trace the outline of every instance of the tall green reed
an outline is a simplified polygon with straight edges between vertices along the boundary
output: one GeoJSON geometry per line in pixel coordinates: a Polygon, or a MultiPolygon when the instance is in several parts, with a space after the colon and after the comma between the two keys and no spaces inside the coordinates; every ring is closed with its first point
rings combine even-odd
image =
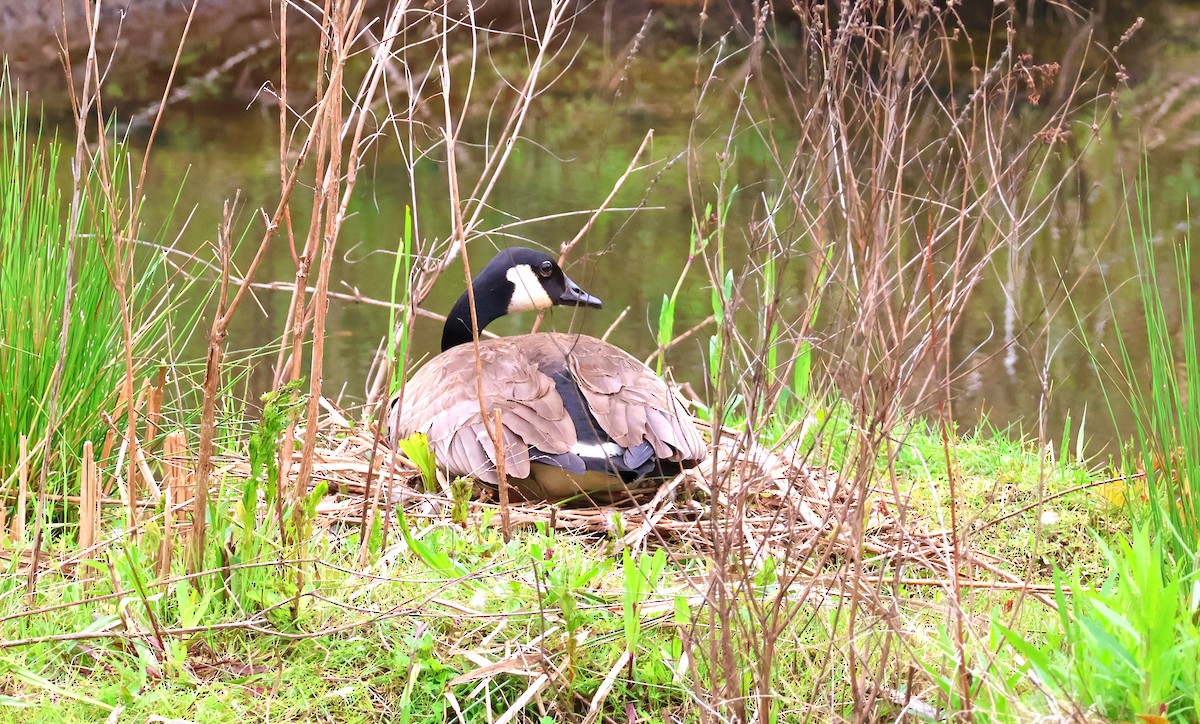
{"type": "MultiPolygon", "coordinates": [[[[27,105],[5,75],[0,75],[0,366],[8,378],[0,390],[0,487],[11,489],[20,465],[18,448],[20,436],[28,437],[30,454],[25,466],[36,471],[44,456],[76,458],[84,440],[101,438],[106,430],[101,412],[112,409],[117,389],[123,375],[120,297],[110,279],[108,254],[114,235],[110,211],[96,175],[89,175],[82,190],[75,261],[69,262],[65,199],[58,185],[62,149],[56,138],[45,138],[40,128],[33,131],[27,105]],[[56,437],[51,450],[44,449],[49,418],[48,401],[63,323],[63,305],[69,284],[73,287],[72,313],[62,357],[62,388],[56,437]]],[[[62,476],[55,486],[65,488],[76,476],[62,476]]],[[[113,171],[118,174],[124,165],[117,163],[113,171]]]]}
{"type": "Polygon", "coordinates": [[[1146,333],[1144,355],[1130,343],[1128,331],[1117,327],[1116,334],[1120,379],[1115,392],[1109,386],[1105,392],[1123,396],[1133,413],[1133,462],[1144,471],[1149,501],[1144,511],[1155,531],[1171,540],[1174,555],[1191,559],[1200,551],[1200,502],[1195,487],[1200,481],[1200,393],[1200,358],[1197,347],[1198,328],[1191,279],[1190,231],[1181,239],[1164,246],[1154,232],[1148,188],[1148,167],[1142,167],[1128,213],[1136,278],[1146,333]]]}

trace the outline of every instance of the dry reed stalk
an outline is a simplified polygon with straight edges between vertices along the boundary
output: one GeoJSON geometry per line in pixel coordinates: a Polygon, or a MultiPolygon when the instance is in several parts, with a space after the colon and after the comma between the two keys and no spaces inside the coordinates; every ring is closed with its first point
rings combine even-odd
{"type": "MultiPolygon", "coordinates": [[[[173,479],[164,480],[163,493],[163,518],[161,534],[158,547],[156,564],[155,568],[156,576],[160,579],[168,577],[171,569],[172,556],[175,545],[174,535],[175,531],[175,513],[174,508],[176,501],[174,493],[178,489],[173,479]]],[[[169,472],[165,475],[174,475],[169,472]]],[[[171,462],[166,463],[170,466],[171,462]]]]}
{"type": "MultiPolygon", "coordinates": [[[[388,15],[382,40],[373,51],[371,64],[360,84],[350,116],[343,121],[341,101],[346,63],[350,59],[364,10],[364,3],[336,5],[336,17],[327,3],[324,19],[333,42],[328,44],[328,66],[332,105],[318,136],[325,144],[325,153],[319,153],[316,186],[318,193],[314,206],[312,229],[321,229],[322,241],[316,291],[312,303],[312,348],[310,358],[310,383],[305,432],[296,482],[291,491],[296,530],[301,531],[302,499],[311,478],[321,396],[328,298],[335,247],[355,188],[363,154],[371,140],[364,138],[369,114],[408,8],[408,2],[400,2],[388,15]],[[343,142],[348,142],[343,168],[343,142]]],[[[298,378],[299,346],[301,342],[304,304],[300,274],[298,269],[292,333],[293,353],[292,379],[298,378]]],[[[297,566],[297,596],[293,600],[293,615],[297,615],[303,586],[304,566],[297,566]]],[[[293,433],[294,425],[288,425],[284,445],[293,433]]],[[[311,248],[315,252],[318,246],[313,238],[311,248]]]]}
{"type": "Polygon", "coordinates": [[[144,437],[148,451],[153,449],[157,439],[162,416],[162,409],[166,371],[164,367],[160,367],[156,377],[156,382],[150,386],[147,403],[146,420],[146,429],[144,437]]]}
{"type": "Polygon", "coordinates": [[[99,478],[93,448],[93,444],[90,440],[84,443],[79,477],[80,497],[78,547],[84,549],[88,549],[95,545],[99,513],[99,478]]]}
{"type": "MultiPolygon", "coordinates": [[[[324,230],[321,222],[323,207],[320,191],[328,181],[326,167],[328,160],[331,133],[329,129],[331,111],[340,114],[340,105],[336,100],[332,109],[325,107],[331,102],[325,85],[328,72],[329,43],[321,43],[315,68],[319,69],[315,89],[315,101],[325,112],[320,114],[321,126],[313,125],[315,143],[313,182],[315,191],[304,249],[296,256],[289,208],[288,212],[288,230],[296,265],[295,280],[281,340],[275,376],[278,384],[286,381],[299,379],[303,360],[304,329],[309,321],[309,308],[306,297],[308,290],[307,285],[312,265],[318,258],[324,230]],[[289,364],[284,368],[285,352],[289,350],[290,339],[290,353],[286,357],[289,364]]],[[[291,423],[285,429],[280,445],[280,480],[287,480],[292,456],[282,453],[293,448],[296,423],[291,423]]],[[[289,109],[281,103],[280,114],[281,175],[286,168],[287,120],[289,109]]],[[[321,14],[322,32],[345,42],[344,36],[333,27],[330,3],[326,0],[321,14]]],[[[286,529],[284,518],[284,496],[281,492],[276,498],[277,524],[282,537],[286,529]]],[[[286,35],[281,35],[281,55],[286,58],[286,35]]],[[[289,491],[294,503],[297,499],[294,491],[289,491]]],[[[281,24],[286,20],[281,16],[281,24]]]]}
{"type": "Polygon", "coordinates": [[[173,505],[164,508],[173,527],[180,517],[188,515],[179,510],[189,498],[190,479],[191,475],[189,466],[190,454],[187,448],[186,433],[179,429],[167,434],[164,440],[164,490],[169,491],[173,505]]]}
{"type": "MultiPolygon", "coordinates": [[[[337,232],[331,229],[341,222],[333,220],[342,171],[342,147],[340,133],[344,113],[339,99],[343,86],[344,68],[363,8],[361,2],[332,4],[326,1],[323,16],[323,30],[330,42],[323,43],[318,67],[328,79],[330,89],[336,89],[337,98],[322,117],[322,123],[318,128],[318,145],[314,175],[314,201],[305,250],[297,269],[296,287],[291,314],[293,351],[290,379],[299,379],[304,326],[310,311],[303,292],[311,264],[319,259],[317,287],[311,307],[313,325],[309,397],[306,412],[305,435],[296,483],[288,491],[295,517],[295,531],[300,531],[301,499],[311,476],[312,452],[315,442],[317,415],[322,382],[328,285],[337,232]]],[[[286,430],[280,450],[290,450],[295,427],[293,422],[286,430]]],[[[299,615],[297,596],[292,615],[299,615]]],[[[297,580],[297,592],[303,588],[302,581],[297,580]]],[[[301,541],[290,541],[296,546],[301,541]]]]}
{"type": "MultiPolygon", "coordinates": [[[[283,158],[293,158],[293,163],[281,185],[280,197],[274,212],[269,218],[254,255],[243,277],[239,280],[232,298],[228,297],[231,278],[230,271],[232,210],[226,202],[220,237],[219,250],[221,258],[220,291],[217,297],[217,311],[210,329],[206,362],[200,438],[197,461],[193,480],[193,511],[189,568],[194,574],[203,569],[203,557],[206,546],[206,518],[208,503],[208,482],[212,471],[213,437],[215,433],[215,406],[223,357],[222,346],[232,319],[252,287],[254,279],[284,219],[290,232],[290,204],[293,191],[315,144],[319,144],[325,116],[331,107],[340,104],[339,89],[326,89],[314,107],[304,139],[295,154],[281,154],[281,164],[286,164],[283,158]]],[[[287,112],[286,104],[281,104],[281,115],[287,112]]],[[[287,143],[281,138],[281,148],[287,143]]],[[[286,45],[280,52],[286,54],[286,45]]]]}
{"type": "Polygon", "coordinates": [[[207,509],[209,496],[208,487],[214,449],[216,400],[219,392],[223,347],[232,311],[229,307],[238,300],[228,301],[229,269],[231,265],[232,249],[231,233],[233,206],[236,202],[236,196],[233,205],[227,200],[223,206],[223,221],[218,234],[218,247],[222,272],[216,297],[217,305],[208,337],[201,417],[199,450],[192,491],[193,508],[192,527],[188,562],[189,572],[197,573],[203,570],[207,539],[206,532],[207,509]]]}

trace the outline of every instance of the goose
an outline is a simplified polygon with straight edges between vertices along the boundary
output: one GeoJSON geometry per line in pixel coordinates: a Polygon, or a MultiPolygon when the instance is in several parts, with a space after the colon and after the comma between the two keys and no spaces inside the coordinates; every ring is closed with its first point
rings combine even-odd
{"type": "MultiPolygon", "coordinates": [[[[647,366],[619,348],[589,335],[543,332],[479,340],[478,362],[482,385],[476,382],[477,360],[473,340],[469,296],[465,292],[452,307],[443,329],[440,353],[422,366],[390,401],[384,426],[391,446],[414,433],[425,433],[439,466],[453,476],[468,476],[497,485],[496,446],[482,420],[478,392],[481,387],[487,414],[500,410],[505,474],[510,485],[526,500],[611,502],[626,496],[631,489],[645,489],[705,460],[707,448],[692,417],[664,381],[647,366]]],[[[601,301],[578,287],[548,254],[534,249],[514,247],[501,250],[471,281],[479,330],[502,316],[558,306],[601,308],[601,301]]]]}

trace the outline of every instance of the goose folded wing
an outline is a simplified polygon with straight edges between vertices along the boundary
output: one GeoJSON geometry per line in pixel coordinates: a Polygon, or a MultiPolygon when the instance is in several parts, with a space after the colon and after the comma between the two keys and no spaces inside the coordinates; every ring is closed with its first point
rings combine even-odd
{"type": "MultiPolygon", "coordinates": [[[[439,355],[410,379],[405,390],[406,405],[397,428],[400,438],[418,431],[427,434],[439,464],[452,474],[473,476],[496,484],[496,448],[480,413],[474,347],[463,346],[439,355]]],[[[529,477],[529,450],[532,446],[548,454],[565,453],[575,442],[575,431],[551,380],[518,349],[499,341],[481,347],[480,362],[484,408],[491,416],[498,409],[501,415],[506,474],[518,478],[529,477]]]]}
{"type": "Polygon", "coordinates": [[[642,363],[617,348],[592,338],[583,337],[574,341],[567,354],[568,366],[598,423],[621,446],[631,448],[645,441],[652,445],[658,458],[677,462],[704,460],[706,447],[689,414],[664,382],[642,363]]]}

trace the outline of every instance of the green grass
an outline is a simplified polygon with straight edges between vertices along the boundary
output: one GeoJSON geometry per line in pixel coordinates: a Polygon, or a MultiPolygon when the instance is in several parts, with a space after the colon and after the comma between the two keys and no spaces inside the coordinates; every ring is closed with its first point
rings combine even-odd
{"type": "MultiPolygon", "coordinates": [[[[372,573],[393,579],[387,586],[331,569],[321,570],[319,591],[353,604],[354,611],[327,602],[306,606],[299,620],[272,622],[289,630],[318,630],[366,617],[365,610],[405,614],[315,639],[292,642],[240,632],[203,634],[165,654],[146,641],[37,644],[7,653],[2,660],[7,672],[41,671],[77,695],[112,706],[127,705],[129,715],[166,714],[217,721],[247,716],[247,707],[261,715],[271,709],[274,720],[305,719],[324,712],[340,720],[399,713],[413,706],[414,721],[439,721],[448,679],[477,665],[461,654],[475,647],[495,656],[494,624],[463,619],[443,604],[413,604],[433,597],[473,608],[481,614],[508,614],[501,641],[519,642],[541,635],[557,663],[569,666],[577,692],[593,691],[625,644],[620,634],[637,619],[622,611],[622,579],[645,569],[645,556],[631,569],[596,559],[589,548],[532,532],[503,547],[495,530],[462,532],[450,527],[437,529],[425,539],[472,570],[472,579],[449,585],[418,556],[403,556],[395,567],[376,568],[372,573]],[[566,609],[565,601],[577,603],[566,630],[541,617],[540,611],[566,609]],[[569,633],[582,627],[589,633],[572,647],[569,633]],[[203,692],[223,691],[219,699],[203,692]],[[484,578],[479,569],[494,569],[484,578]]],[[[186,583],[173,584],[164,596],[150,596],[150,606],[159,627],[182,626],[199,617],[210,623],[238,619],[251,599],[222,601],[211,579],[200,596],[186,583]]],[[[653,654],[671,642],[667,627],[659,625],[645,631],[631,682],[618,687],[650,702],[680,703],[685,693],[653,654]]],[[[4,639],[86,629],[94,616],[109,606],[76,608],[36,621],[10,621],[1,625],[4,639]]],[[[524,691],[526,679],[501,675],[490,688],[495,715],[524,691]]],[[[134,553],[117,562],[115,577],[123,584],[150,572],[149,556],[134,553]]],[[[318,551],[323,559],[350,566],[358,552],[353,539],[318,551]]],[[[53,691],[9,678],[13,688],[23,689],[37,707],[59,706],[53,691]]],[[[37,604],[79,599],[82,586],[65,582],[37,604]]],[[[134,595],[121,606],[133,620],[150,630],[149,614],[134,595]]],[[[102,707],[78,701],[72,705],[82,719],[96,716],[102,707]]],[[[472,684],[454,689],[478,713],[487,703],[465,697],[472,684]]],[[[88,595],[105,594],[108,582],[99,579],[88,595]]],[[[19,595],[3,599],[19,607],[19,595]]]]}
{"type": "MultiPolygon", "coordinates": [[[[498,661],[534,639],[563,677],[540,695],[556,721],[565,712],[581,712],[626,648],[634,653],[632,666],[621,669],[604,711],[619,720],[631,703],[643,721],[660,721],[671,713],[695,720],[691,676],[704,676],[707,664],[689,672],[683,662],[683,630],[702,642],[709,635],[682,574],[703,575],[704,552],[675,549],[672,556],[621,553],[610,538],[587,538],[525,528],[507,545],[500,536],[498,517],[476,528],[415,522],[359,576],[357,527],[314,537],[310,553],[321,561],[306,584],[306,601],[294,619],[284,603],[294,591],[290,568],[266,567],[233,572],[227,586],[219,572],[205,578],[198,590],[182,582],[104,602],[0,622],[0,639],[9,640],[78,631],[127,620],[140,630],[237,622],[279,604],[258,623],[266,629],[315,635],[298,641],[244,630],[213,631],[173,640],[161,651],[150,638],[38,643],[0,651],[0,680],[14,708],[0,706],[0,715],[23,721],[91,721],[108,715],[103,706],[122,706],[133,721],[154,714],[201,721],[302,721],[325,716],[340,721],[391,721],[453,721],[446,693],[453,694],[468,721],[499,716],[521,696],[533,677],[509,672],[449,687],[453,677],[475,670],[481,659],[498,661]]],[[[1048,494],[1088,474],[1071,461],[1048,466],[1033,444],[1012,442],[997,434],[953,439],[968,494],[960,504],[975,518],[986,521],[998,504],[986,495],[997,479],[1024,500],[1042,485],[1048,494]]],[[[825,687],[844,692],[845,662],[826,654],[845,634],[845,616],[826,606],[808,610],[779,634],[780,650],[773,672],[781,694],[780,721],[795,721],[801,710],[785,703],[825,687]]],[[[911,586],[902,595],[916,604],[900,611],[906,656],[884,662],[888,680],[903,685],[909,655],[936,670],[949,670],[940,588],[911,586]]],[[[44,577],[34,607],[104,595],[116,585],[135,591],[153,580],[155,537],[152,533],[137,547],[118,547],[88,589],[68,575],[44,577]]],[[[925,423],[913,422],[894,465],[905,489],[912,491],[912,525],[933,529],[941,524],[919,491],[938,485],[938,435],[925,423]]],[[[214,541],[236,541],[230,562],[273,561],[269,518],[250,523],[214,512],[214,541]]],[[[973,544],[1005,556],[1027,543],[1034,512],[997,525],[973,544]]],[[[1077,494],[1061,504],[1105,526],[1120,526],[1121,513],[1106,502],[1077,494]]],[[[1034,639],[1053,616],[1029,603],[1014,625],[1034,639]]],[[[5,577],[7,590],[0,592],[0,616],[25,610],[19,578],[5,577]]],[[[967,601],[974,612],[1000,611],[1012,593],[975,592],[967,601]]],[[[888,625],[882,621],[858,630],[868,640],[887,635],[888,625]]],[[[918,694],[927,696],[934,681],[930,673],[917,673],[918,694]]],[[[973,658],[984,661],[987,639],[972,642],[973,658]]],[[[1033,581],[1051,582],[1048,566],[1035,569],[1033,581]]],[[[225,484],[225,503],[245,492],[225,484]]],[[[764,592],[777,584],[770,575],[758,581],[764,592]]],[[[1010,652],[1000,658],[1017,671],[1010,652]]],[[[828,715],[849,716],[835,705],[828,715]]],[[[1084,550],[1062,553],[1084,559],[1084,550]]],[[[878,664],[880,651],[867,656],[878,664]]]]}
{"type": "Polygon", "coordinates": [[[1200,653],[1197,593],[1200,589],[1191,560],[1173,560],[1164,539],[1152,537],[1147,528],[1136,528],[1129,541],[1119,540],[1109,544],[1099,538],[1092,541],[1103,551],[1111,572],[1099,587],[1089,590],[1081,585],[1078,571],[1055,576],[1059,619],[1037,646],[1011,631],[1001,631],[1025,659],[1025,666],[1055,696],[1065,710],[1090,711],[1108,720],[1129,720],[1144,716],[1161,716],[1177,722],[1195,722],[1200,716],[1200,670],[1195,666],[1200,653]]]}

